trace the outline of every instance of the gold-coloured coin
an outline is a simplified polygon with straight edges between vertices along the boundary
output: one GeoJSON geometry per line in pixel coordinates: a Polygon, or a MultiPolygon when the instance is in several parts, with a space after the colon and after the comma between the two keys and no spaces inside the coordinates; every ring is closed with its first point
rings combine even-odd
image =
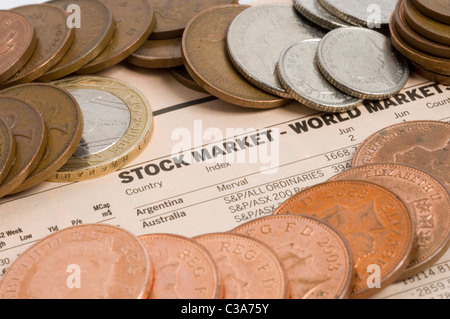
{"type": "Polygon", "coordinates": [[[54,84],[67,90],[75,97],[84,115],[84,132],[80,143],[73,155],[62,168],[48,180],[56,182],[74,182],[97,178],[106,175],[119,169],[137,157],[149,142],[153,131],[154,121],[151,107],[145,96],[125,82],[107,77],[87,76],[76,76],[53,82],[54,84]]]}
{"type": "Polygon", "coordinates": [[[149,0],[137,0],[125,2],[122,0],[103,0],[110,8],[116,23],[116,30],[108,46],[92,61],[76,72],[80,74],[90,74],[95,73],[110,67],[124,60],[144,44],[154,28],[155,22],[153,8],[149,0]]]}
{"type": "Polygon", "coordinates": [[[183,65],[183,60],[181,50],[181,38],[173,38],[175,39],[157,40],[148,40],[135,52],[127,59],[128,63],[141,67],[148,68],[169,68],[181,66],[183,65]]]}
{"type": "Polygon", "coordinates": [[[4,197],[12,192],[28,177],[38,164],[44,153],[47,139],[47,130],[42,116],[36,107],[22,100],[12,97],[0,97],[0,117],[3,118],[11,130],[16,142],[15,161],[6,178],[0,186],[0,198],[4,197]]]}
{"type": "Polygon", "coordinates": [[[13,163],[15,156],[16,145],[15,144],[15,139],[13,136],[11,131],[8,126],[4,120],[0,118],[0,185],[9,172],[13,163]]]}
{"type": "Polygon", "coordinates": [[[13,193],[20,192],[33,187],[45,181],[49,178],[65,164],[73,154],[78,146],[81,139],[84,124],[82,112],[75,98],[67,91],[59,87],[49,84],[31,83],[13,87],[0,92],[0,95],[5,95],[17,97],[30,103],[37,107],[43,118],[47,129],[48,135],[46,149],[44,155],[35,169],[19,187],[15,189],[13,193]]]}

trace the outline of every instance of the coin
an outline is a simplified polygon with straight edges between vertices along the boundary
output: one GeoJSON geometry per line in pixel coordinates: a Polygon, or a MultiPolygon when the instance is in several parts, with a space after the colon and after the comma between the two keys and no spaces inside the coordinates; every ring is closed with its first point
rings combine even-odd
{"type": "Polygon", "coordinates": [[[435,121],[411,121],[392,125],[379,131],[366,138],[356,151],[352,160],[352,166],[355,167],[369,164],[390,162],[393,163],[403,164],[421,169],[442,182],[449,191],[450,187],[449,153],[450,139],[450,123],[435,121]]]}
{"type": "Polygon", "coordinates": [[[405,19],[409,24],[412,28],[425,37],[435,41],[446,45],[450,45],[450,30],[449,19],[446,23],[442,23],[429,18],[418,10],[410,0],[404,0],[404,9],[405,19]]]}
{"type": "Polygon", "coordinates": [[[148,40],[135,52],[131,56],[127,58],[127,62],[140,67],[149,68],[170,68],[184,65],[181,50],[181,38],[173,38],[175,39],[159,40],[148,40]]]}
{"type": "Polygon", "coordinates": [[[36,46],[37,40],[36,34],[31,24],[27,18],[20,14],[12,11],[0,10],[0,79],[0,83],[6,81],[18,71],[31,57],[36,46]]]}
{"type": "Polygon", "coordinates": [[[201,245],[192,239],[177,235],[167,234],[151,234],[138,237],[143,243],[154,265],[154,284],[149,299],[219,299],[221,288],[219,275],[216,263],[210,253],[201,245]]]}
{"type": "Polygon", "coordinates": [[[64,229],[54,233],[37,242],[20,255],[17,259],[9,268],[0,284],[0,298],[6,299],[145,299],[150,291],[152,282],[151,277],[153,268],[145,249],[136,236],[125,230],[111,225],[87,224],[64,229]]]}
{"type": "Polygon", "coordinates": [[[136,158],[143,150],[150,140],[154,124],[152,110],[145,96],[128,84],[114,78],[91,76],[76,76],[53,82],[54,84],[68,91],[74,96],[81,108],[84,119],[84,129],[81,141],[73,155],[62,168],[48,180],[55,182],[70,182],[81,181],[100,177],[117,170],[136,158]]]}
{"type": "Polygon", "coordinates": [[[44,155],[35,169],[19,187],[14,190],[15,193],[31,188],[48,179],[67,162],[77,148],[80,141],[83,130],[83,115],[77,102],[70,93],[56,86],[48,84],[31,83],[12,87],[0,92],[0,95],[5,95],[17,97],[30,103],[37,107],[43,117],[47,130],[48,137],[44,155]]]}
{"type": "Polygon", "coordinates": [[[405,271],[400,278],[407,278],[431,265],[446,252],[450,242],[450,196],[442,184],[424,171],[408,166],[397,164],[373,164],[353,168],[343,172],[331,178],[332,181],[341,180],[360,180],[375,183],[388,189],[397,195],[405,204],[409,211],[413,213],[416,222],[415,233],[415,241],[411,260],[405,271]]]}
{"type": "Polygon", "coordinates": [[[341,27],[348,27],[352,25],[340,19],[332,14],[328,11],[320,4],[319,0],[294,0],[294,7],[306,18],[324,28],[330,30],[341,27]]]}
{"type": "Polygon", "coordinates": [[[215,260],[221,277],[221,281],[224,286],[224,299],[286,299],[288,295],[288,282],[283,268],[280,261],[274,251],[265,244],[253,238],[237,234],[227,233],[214,233],[198,236],[193,238],[207,249],[215,260]]]}
{"type": "Polygon", "coordinates": [[[116,29],[112,39],[106,48],[93,60],[78,70],[77,73],[82,74],[91,74],[105,69],[123,61],[140,47],[142,46],[149,36],[153,29],[155,24],[154,13],[150,0],[137,0],[125,2],[121,0],[103,0],[110,8],[116,23],[116,29]]]}
{"type": "Polygon", "coordinates": [[[353,109],[359,106],[362,102],[362,100],[343,93],[337,89],[327,81],[321,73],[315,62],[316,53],[321,39],[313,39],[299,42],[294,44],[289,47],[282,53],[276,69],[279,80],[290,95],[303,104],[314,109],[327,112],[341,112],[353,109]]]}
{"type": "Polygon", "coordinates": [[[0,86],[4,87],[8,87],[19,84],[30,82],[38,78],[48,71],[53,66],[67,53],[73,42],[75,33],[74,29],[67,27],[67,23],[68,15],[66,11],[54,5],[41,4],[31,5],[14,8],[13,10],[22,14],[27,17],[33,26],[37,35],[37,44],[33,54],[29,60],[16,74],[0,86]]]}
{"type": "Polygon", "coordinates": [[[318,0],[324,8],[334,15],[349,23],[357,26],[373,28],[388,28],[390,18],[397,1],[393,0],[361,0],[357,1],[337,0],[318,0]]]}
{"type": "Polygon", "coordinates": [[[411,62],[412,70],[423,77],[431,81],[449,86],[450,86],[450,76],[446,75],[439,74],[425,69],[421,66],[420,66],[413,62],[411,62]]]}
{"type": "Polygon", "coordinates": [[[334,86],[350,95],[364,99],[375,99],[379,100],[387,98],[399,92],[404,86],[409,78],[409,72],[408,61],[392,45],[390,40],[380,33],[366,28],[350,27],[336,29],[328,33],[319,44],[316,61],[321,72],[334,86]]]}
{"type": "Polygon", "coordinates": [[[412,3],[422,12],[433,19],[448,24],[450,20],[450,8],[448,0],[413,0],[412,3]]]}
{"type": "Polygon", "coordinates": [[[47,139],[47,130],[44,123],[43,118],[35,106],[18,99],[11,97],[0,97],[0,115],[7,124],[12,132],[16,142],[16,150],[14,163],[9,172],[6,178],[0,186],[0,198],[9,194],[19,187],[37,166],[44,153],[47,139]]]}
{"type": "Polygon", "coordinates": [[[404,203],[394,194],[385,188],[372,183],[357,181],[337,181],[318,184],[296,194],[279,206],[274,215],[288,212],[316,217],[334,226],[347,240],[353,255],[355,276],[353,277],[352,298],[365,298],[373,295],[386,287],[399,278],[409,263],[412,252],[414,233],[414,220],[404,203]],[[372,286],[373,282],[369,270],[373,268],[379,270],[379,283],[380,287],[372,286]]]}
{"type": "Polygon", "coordinates": [[[184,32],[182,44],[182,52],[185,63],[185,67],[194,80],[203,88],[211,94],[229,103],[245,107],[264,109],[278,107],[286,104],[289,100],[267,93],[256,87],[244,78],[234,67],[228,56],[226,45],[227,32],[230,25],[239,14],[248,10],[249,6],[235,5],[227,5],[223,6],[218,6],[205,10],[190,21],[184,32]],[[212,56],[216,57],[213,59],[209,58],[212,56]]]}
{"type": "Polygon", "coordinates": [[[45,82],[53,81],[71,74],[98,56],[109,43],[115,31],[115,23],[110,9],[102,1],[96,0],[55,0],[48,3],[59,6],[66,11],[71,5],[75,4],[80,7],[81,17],[81,28],[75,28],[75,34],[73,43],[66,55],[53,67],[42,76],[38,80],[45,82]]]}
{"type": "Polygon", "coordinates": [[[16,148],[15,139],[11,131],[8,126],[4,120],[0,118],[0,185],[6,177],[9,172],[14,161],[16,148]]]}
{"type": "Polygon", "coordinates": [[[233,64],[239,71],[239,72],[251,82],[262,89],[272,94],[287,98],[291,98],[279,82],[275,71],[275,67],[283,50],[288,46],[293,43],[303,40],[315,38],[322,38],[325,32],[309,21],[301,16],[292,5],[286,4],[266,4],[254,6],[248,9],[239,14],[233,21],[230,26],[227,36],[227,46],[229,55],[233,64]]]}
{"type": "Polygon", "coordinates": [[[170,70],[171,74],[182,84],[191,89],[202,93],[207,93],[190,75],[186,69],[183,64],[183,66],[172,68],[170,70]]]}
{"type": "Polygon", "coordinates": [[[246,223],[232,230],[234,232],[256,238],[264,242],[274,250],[280,259],[288,277],[292,299],[344,299],[350,295],[353,272],[353,265],[351,251],[345,239],[331,226],[321,221],[311,217],[293,214],[280,214],[280,215],[264,217],[246,223]]]}
{"type": "Polygon", "coordinates": [[[185,28],[190,20],[197,14],[213,6],[234,3],[238,1],[234,0],[192,0],[188,1],[180,0],[153,0],[152,2],[155,13],[156,23],[153,31],[149,38],[154,39],[170,39],[180,37],[182,37],[185,28]]]}

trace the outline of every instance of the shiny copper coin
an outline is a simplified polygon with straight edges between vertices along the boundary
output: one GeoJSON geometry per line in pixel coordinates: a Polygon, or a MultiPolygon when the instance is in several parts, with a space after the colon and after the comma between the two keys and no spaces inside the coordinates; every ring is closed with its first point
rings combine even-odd
{"type": "Polygon", "coordinates": [[[446,45],[450,45],[450,26],[449,21],[442,23],[431,19],[419,11],[412,2],[411,0],[403,0],[404,2],[405,18],[409,25],[420,34],[427,38],[446,45]]]}
{"type": "Polygon", "coordinates": [[[207,93],[190,75],[184,66],[180,66],[180,67],[171,68],[170,71],[173,76],[182,84],[193,90],[203,93],[207,93]]]}
{"type": "Polygon", "coordinates": [[[184,65],[181,50],[181,38],[173,38],[175,39],[159,40],[148,40],[135,52],[127,59],[129,63],[140,67],[149,68],[170,68],[184,65]]]}
{"type": "Polygon", "coordinates": [[[245,79],[234,67],[228,56],[226,45],[226,41],[228,29],[231,23],[238,15],[249,7],[241,5],[228,5],[224,6],[219,6],[208,9],[197,15],[187,26],[183,35],[182,51],[186,69],[195,81],[203,88],[211,94],[227,102],[244,107],[264,109],[278,107],[287,103],[289,99],[279,97],[265,92],[255,86],[245,79]]]}
{"type": "Polygon", "coordinates": [[[110,42],[115,30],[115,22],[113,18],[111,10],[102,1],[96,0],[78,0],[75,2],[72,0],[55,0],[48,3],[59,6],[65,10],[69,9],[71,5],[75,4],[80,7],[81,17],[81,24],[80,28],[75,27],[75,35],[72,45],[69,50],[61,60],[41,77],[39,79],[40,81],[49,82],[66,76],[76,71],[91,61],[103,51],[110,42]]]}
{"type": "Polygon", "coordinates": [[[352,298],[365,298],[373,295],[389,285],[400,277],[409,263],[412,253],[414,234],[414,220],[404,203],[394,194],[385,188],[372,183],[357,181],[338,181],[319,184],[298,193],[285,202],[276,210],[274,214],[284,213],[288,212],[316,217],[327,222],[335,227],[347,240],[353,255],[355,275],[353,279],[352,298]],[[369,270],[373,267],[379,270],[380,278],[379,277],[380,289],[373,285],[369,270]]]}
{"type": "Polygon", "coordinates": [[[143,243],[154,265],[154,284],[149,299],[215,299],[219,297],[221,289],[219,274],[216,264],[210,253],[204,247],[194,240],[182,236],[167,234],[152,234],[138,237],[143,243]]]}
{"type": "Polygon", "coordinates": [[[29,102],[38,108],[43,117],[47,130],[48,135],[45,153],[36,168],[18,188],[13,191],[16,193],[31,188],[48,179],[52,176],[68,161],[75,151],[79,144],[83,131],[84,124],[82,112],[75,98],[67,91],[59,87],[48,84],[31,83],[13,87],[0,92],[0,95],[7,95],[16,97],[29,102]]]}
{"type": "Polygon", "coordinates": [[[0,97],[0,115],[10,128],[16,140],[16,144],[15,161],[3,183],[0,186],[0,198],[6,196],[12,192],[24,182],[27,177],[31,174],[38,164],[44,154],[47,138],[47,130],[42,116],[37,108],[33,105],[22,100],[11,97],[0,97]]]}
{"type": "Polygon", "coordinates": [[[339,174],[330,179],[334,181],[339,180],[360,180],[375,183],[388,189],[397,195],[405,204],[408,209],[414,216],[416,221],[415,234],[415,241],[412,258],[401,278],[406,278],[426,268],[432,264],[446,252],[450,242],[450,195],[442,184],[424,171],[412,167],[396,164],[373,164],[350,169],[339,174]]]}
{"type": "Polygon", "coordinates": [[[144,44],[155,26],[154,12],[150,0],[136,0],[125,2],[121,0],[102,0],[111,10],[116,23],[116,29],[110,42],[106,48],[93,60],[76,72],[80,74],[91,74],[108,68],[124,60],[144,44]]]}
{"type": "Polygon", "coordinates": [[[16,147],[15,143],[15,139],[11,131],[8,126],[4,120],[0,118],[0,185],[4,179],[7,175],[14,161],[16,147]]]}
{"type": "Polygon", "coordinates": [[[448,0],[412,0],[412,3],[423,13],[431,18],[444,23],[449,24],[450,18],[450,4],[448,0]]]}
{"type": "Polygon", "coordinates": [[[197,14],[213,6],[233,3],[237,3],[237,0],[192,0],[188,1],[182,0],[154,0],[152,1],[155,12],[156,22],[155,27],[151,35],[150,39],[168,39],[181,37],[185,28],[190,20],[197,14]]]}
{"type": "Polygon", "coordinates": [[[288,296],[288,281],[280,260],[274,251],[264,243],[251,237],[229,233],[214,233],[194,237],[194,239],[206,248],[211,254],[217,264],[224,290],[224,299],[286,299],[288,296]]]}
{"type": "Polygon", "coordinates": [[[424,67],[412,62],[411,64],[412,70],[424,78],[434,82],[443,84],[444,85],[450,86],[450,75],[444,75],[430,71],[424,68],[424,67]]]}
{"type": "Polygon", "coordinates": [[[290,287],[290,294],[292,299],[341,299],[349,297],[351,290],[351,284],[353,273],[353,263],[350,249],[345,239],[331,226],[317,219],[307,216],[292,214],[281,214],[274,216],[270,216],[253,220],[235,228],[232,232],[246,235],[261,240],[273,249],[280,259],[287,275],[290,287]]]}
{"type": "Polygon", "coordinates": [[[87,224],[58,231],[39,241],[28,249],[11,265],[0,284],[0,298],[5,299],[145,299],[151,289],[153,268],[145,249],[137,237],[125,230],[115,226],[95,224],[87,224]]]}
{"type": "Polygon", "coordinates": [[[0,83],[6,81],[18,71],[30,58],[35,48],[37,40],[36,34],[31,24],[27,18],[17,12],[0,10],[0,83]]]}
{"type": "Polygon", "coordinates": [[[67,52],[71,46],[74,40],[75,30],[67,26],[68,15],[66,11],[59,7],[52,5],[41,4],[19,7],[12,10],[22,14],[28,18],[34,28],[37,35],[37,44],[32,56],[26,64],[12,77],[0,86],[6,87],[30,82],[40,77],[59,61],[67,52]]]}
{"type": "Polygon", "coordinates": [[[438,121],[412,121],[393,125],[376,132],[369,137],[359,146],[354,155],[352,162],[352,167],[378,163],[398,163],[418,168],[428,173],[440,181],[450,190],[449,148],[450,146],[450,123],[438,121]]]}

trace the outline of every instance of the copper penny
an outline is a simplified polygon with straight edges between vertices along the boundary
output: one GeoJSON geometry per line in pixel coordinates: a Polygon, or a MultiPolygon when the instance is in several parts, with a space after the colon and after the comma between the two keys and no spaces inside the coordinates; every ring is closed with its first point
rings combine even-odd
{"type": "Polygon", "coordinates": [[[135,0],[131,1],[115,0],[103,0],[106,5],[111,9],[116,25],[116,29],[110,42],[106,48],[93,60],[76,72],[80,74],[91,74],[108,68],[124,60],[144,44],[155,26],[154,11],[150,0],[135,0]]]}
{"type": "Polygon", "coordinates": [[[182,0],[154,0],[152,1],[155,12],[156,22],[155,27],[150,37],[152,39],[168,39],[181,37],[185,28],[190,20],[197,14],[213,6],[233,3],[237,3],[237,0],[192,0],[188,1],[182,0]]]}
{"type": "Polygon", "coordinates": [[[433,72],[428,70],[424,67],[417,64],[413,62],[411,62],[411,64],[412,70],[424,78],[434,82],[443,84],[444,85],[450,86],[450,75],[444,75],[433,72]]]}
{"type": "Polygon", "coordinates": [[[295,299],[341,299],[349,297],[351,290],[351,284],[353,272],[353,263],[350,249],[345,239],[332,226],[315,218],[302,215],[290,214],[281,214],[253,220],[235,228],[233,232],[253,237],[264,242],[274,250],[280,259],[287,275],[290,287],[290,298],[295,299]]]}
{"type": "Polygon", "coordinates": [[[66,11],[59,7],[47,4],[39,4],[20,7],[13,9],[13,10],[22,14],[28,18],[34,28],[37,35],[37,44],[32,56],[26,64],[12,77],[6,82],[2,84],[3,87],[7,86],[11,86],[23,83],[28,83],[40,77],[59,61],[67,52],[73,43],[75,32],[73,28],[68,28],[67,23],[68,15],[66,11]]]}
{"type": "Polygon", "coordinates": [[[365,298],[375,294],[400,277],[409,263],[412,253],[414,234],[414,220],[404,203],[394,194],[385,188],[372,183],[357,181],[336,181],[319,184],[298,193],[282,204],[273,214],[278,214],[287,212],[317,217],[331,224],[347,239],[353,255],[355,275],[353,279],[352,298],[365,298]],[[380,289],[372,285],[371,273],[367,270],[373,267],[379,270],[379,277],[380,289]]]}
{"type": "Polygon", "coordinates": [[[412,121],[392,125],[376,132],[369,137],[359,146],[354,155],[352,162],[352,167],[378,163],[398,163],[418,168],[428,173],[443,183],[448,191],[450,188],[449,149],[450,143],[450,123],[438,121],[412,121]]]}
{"type": "Polygon", "coordinates": [[[11,265],[0,284],[0,298],[5,299],[146,299],[151,288],[153,268],[145,249],[136,236],[125,230],[115,226],[95,224],[87,224],[61,230],[39,241],[28,249],[11,265]]]}
{"type": "Polygon", "coordinates": [[[48,179],[64,165],[74,153],[80,142],[84,125],[83,115],[81,111],[80,107],[74,97],[67,91],[59,87],[48,84],[31,83],[13,87],[0,92],[0,95],[4,95],[13,96],[25,100],[37,107],[43,117],[47,130],[48,135],[45,153],[36,168],[18,188],[13,191],[16,193],[31,188],[48,179]]]}
{"type": "Polygon", "coordinates": [[[288,281],[280,260],[274,251],[264,243],[251,237],[229,233],[214,233],[194,237],[194,239],[202,245],[211,253],[217,264],[224,290],[224,299],[286,299],[288,296],[288,281]]]}
{"type": "Polygon", "coordinates": [[[184,66],[180,66],[178,67],[172,68],[171,67],[170,72],[175,78],[175,79],[185,86],[193,90],[203,93],[207,93],[190,75],[189,73],[184,66]]]}
{"type": "Polygon", "coordinates": [[[202,12],[190,21],[183,34],[182,51],[186,69],[195,81],[203,88],[211,94],[227,102],[244,107],[264,109],[278,107],[287,103],[289,99],[279,97],[265,92],[255,86],[245,79],[234,67],[228,55],[226,40],[229,26],[239,14],[249,8],[249,6],[237,5],[226,5],[211,8],[202,12]]]}
{"type": "Polygon", "coordinates": [[[415,241],[412,258],[401,278],[406,278],[428,267],[445,253],[450,243],[450,196],[443,185],[427,173],[412,167],[396,164],[374,164],[352,168],[335,176],[330,180],[360,180],[375,183],[388,189],[394,193],[403,201],[410,212],[412,212],[415,218],[415,241]]]}
{"type": "Polygon", "coordinates": [[[135,52],[127,59],[128,63],[141,67],[148,68],[170,68],[184,65],[181,50],[181,38],[173,38],[175,39],[159,40],[148,40],[135,52]]]}
{"type": "Polygon", "coordinates": [[[16,147],[15,143],[15,139],[11,131],[8,126],[4,120],[0,118],[0,185],[6,177],[14,161],[16,147]]]}
{"type": "MultiPolygon", "coordinates": [[[[103,51],[110,42],[115,30],[115,22],[113,18],[111,10],[102,1],[96,0],[77,0],[75,4],[79,6],[82,13],[81,20],[81,28],[75,28],[75,35],[72,45],[69,50],[61,60],[41,77],[39,79],[40,81],[49,82],[66,76],[76,71],[91,61],[103,51]]],[[[72,0],[55,0],[48,3],[56,5],[66,10],[75,2],[72,0]]]]}
{"type": "Polygon", "coordinates": [[[209,252],[201,245],[192,239],[177,235],[165,234],[151,234],[138,237],[143,243],[154,265],[154,282],[152,291],[149,299],[215,299],[219,297],[221,289],[219,274],[216,263],[209,252]]]}
{"type": "Polygon", "coordinates": [[[0,186],[0,198],[11,193],[24,182],[27,177],[31,174],[38,164],[44,153],[47,139],[47,130],[42,116],[37,108],[33,105],[13,97],[0,97],[0,115],[10,128],[16,141],[15,161],[9,173],[4,181],[0,186]]]}
{"type": "Polygon", "coordinates": [[[450,18],[450,3],[446,0],[412,0],[412,2],[421,12],[425,14],[431,18],[444,23],[449,24],[450,18]]]}
{"type": "Polygon", "coordinates": [[[18,71],[29,60],[33,53],[36,46],[37,40],[36,34],[31,24],[27,18],[17,12],[1,10],[0,15],[0,83],[6,81],[18,71]]]}

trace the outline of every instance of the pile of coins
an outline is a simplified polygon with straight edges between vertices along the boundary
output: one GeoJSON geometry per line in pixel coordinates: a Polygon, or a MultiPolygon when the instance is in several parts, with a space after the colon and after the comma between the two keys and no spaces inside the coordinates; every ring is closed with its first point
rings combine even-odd
{"type": "Polygon", "coordinates": [[[448,2],[442,1],[416,0],[400,0],[391,18],[390,26],[391,38],[396,48],[406,57],[411,61],[414,69],[417,73],[430,80],[444,84],[450,85],[450,7],[448,2]]]}

